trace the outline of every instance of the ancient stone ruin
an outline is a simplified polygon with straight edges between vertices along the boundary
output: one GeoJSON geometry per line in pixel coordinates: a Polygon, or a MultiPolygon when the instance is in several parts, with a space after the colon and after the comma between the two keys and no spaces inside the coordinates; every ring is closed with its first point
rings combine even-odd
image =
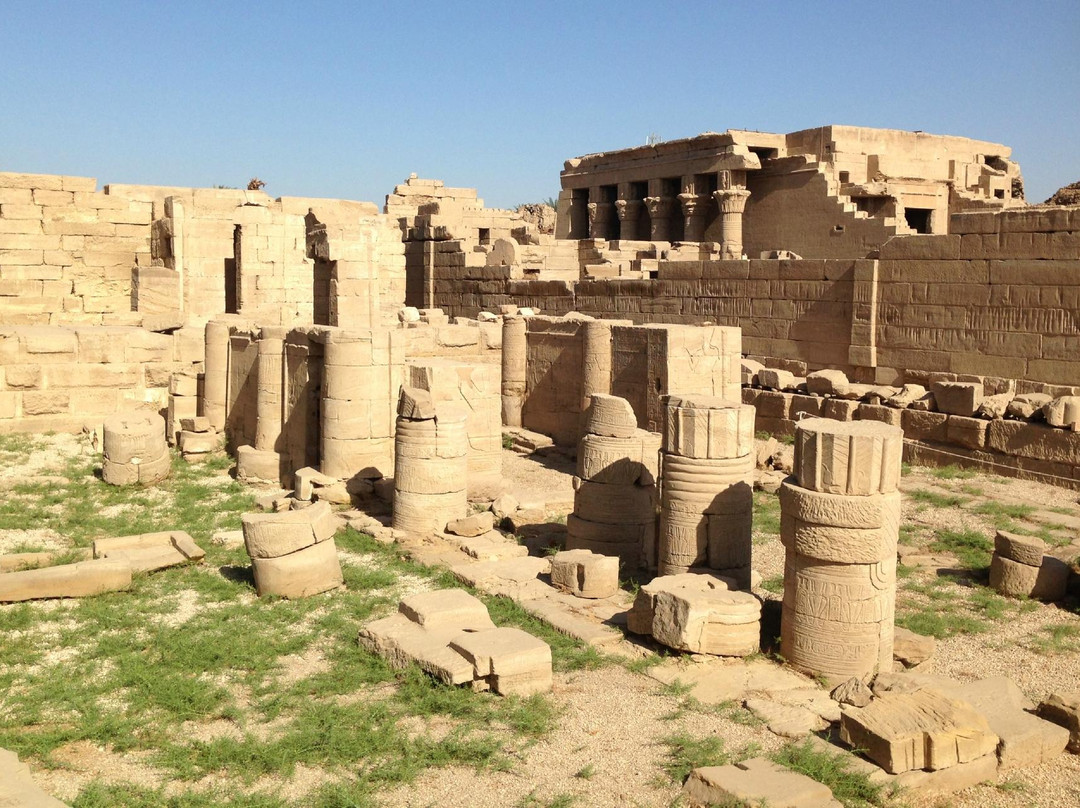
{"type": "MultiPolygon", "coordinates": [[[[335,536],[345,523],[429,566],[439,566],[482,597],[503,597],[551,628],[610,655],[686,654],[685,685],[747,709],[778,736],[815,739],[819,749],[849,757],[872,781],[943,794],[1078,750],[1077,696],[1067,685],[1037,705],[1001,676],[961,682],[931,673],[932,658],[949,650],[896,627],[902,464],[957,465],[1080,491],[1080,206],[1024,204],[1021,174],[1006,145],[922,133],[828,126],[786,134],[734,130],[567,160],[556,212],[487,209],[474,191],[412,176],[377,204],[265,195],[262,191],[105,185],[88,178],[0,173],[0,431],[85,431],[100,451],[100,477],[110,485],[154,487],[183,465],[229,454],[236,478],[263,491],[259,511],[243,514],[242,540],[256,594],[266,598],[338,598],[347,581],[335,536]],[[779,496],[783,599],[764,597],[755,534],[755,491],[779,496]],[[573,478],[562,507],[511,487],[503,465],[509,447],[573,478]],[[777,438],[794,441],[790,469],[761,468],[778,450],[777,438]]],[[[396,668],[414,665],[446,684],[525,697],[553,691],[552,647],[532,633],[495,622],[484,601],[461,588],[406,595],[394,614],[364,621],[358,643],[396,668]]],[[[160,532],[100,540],[68,564],[49,553],[0,555],[0,602],[88,596],[132,587],[132,575],[200,561],[205,553],[176,525],[160,532]]],[[[694,770],[684,786],[690,804],[763,799],[771,805],[837,805],[828,787],[763,758],[694,770]]],[[[988,583],[1002,595],[1059,603],[1077,592],[1077,566],[1039,538],[1003,529],[995,536],[988,583]]]]}

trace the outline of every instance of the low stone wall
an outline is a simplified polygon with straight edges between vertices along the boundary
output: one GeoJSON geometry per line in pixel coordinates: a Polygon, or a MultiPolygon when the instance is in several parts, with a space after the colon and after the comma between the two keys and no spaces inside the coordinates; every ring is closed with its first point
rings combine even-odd
{"type": "Polygon", "coordinates": [[[841,421],[862,420],[880,421],[902,428],[904,435],[904,457],[908,462],[932,466],[953,464],[983,470],[1004,476],[1035,480],[1080,491],[1080,433],[1052,427],[1042,423],[1000,419],[992,420],[871,404],[857,401],[743,387],[742,401],[757,407],[756,430],[779,436],[794,435],[797,422],[806,417],[823,417],[841,421]]]}
{"type": "Polygon", "coordinates": [[[77,431],[85,426],[96,430],[107,415],[148,406],[158,410],[167,406],[171,373],[190,368],[202,360],[202,335],[185,328],[168,335],[131,327],[87,326],[83,327],[17,326],[0,328],[0,432],[77,431]]]}

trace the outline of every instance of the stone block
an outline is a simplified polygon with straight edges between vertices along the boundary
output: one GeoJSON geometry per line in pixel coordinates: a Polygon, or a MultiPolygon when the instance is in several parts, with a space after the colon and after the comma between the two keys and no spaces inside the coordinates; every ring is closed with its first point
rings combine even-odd
{"type": "Polygon", "coordinates": [[[586,481],[616,485],[653,484],[659,478],[659,452],[662,438],[659,434],[637,429],[631,438],[617,438],[586,434],[579,443],[577,461],[577,476],[586,481]]]}
{"type": "Polygon", "coordinates": [[[343,578],[335,544],[332,538],[286,555],[270,558],[252,558],[256,589],[260,597],[269,595],[293,599],[317,594],[343,585],[343,578]]]}
{"type": "Polygon", "coordinates": [[[449,522],[446,527],[446,532],[459,536],[469,538],[476,537],[488,533],[494,529],[494,515],[490,510],[485,512],[475,513],[467,517],[449,522]]]}
{"type": "Polygon", "coordinates": [[[984,397],[984,388],[982,382],[937,381],[932,386],[938,411],[960,416],[971,417],[975,415],[984,397]]]}
{"type": "Polygon", "coordinates": [[[1013,597],[1026,597],[1053,602],[1065,598],[1071,568],[1066,563],[1052,556],[1044,556],[1040,566],[1033,566],[1011,560],[995,553],[991,559],[990,574],[990,586],[1001,594],[1013,597]]]}
{"type": "Polygon", "coordinates": [[[427,673],[448,684],[459,685],[474,681],[474,666],[459,653],[449,647],[449,642],[463,633],[462,629],[455,626],[427,629],[411,620],[401,612],[365,625],[360,631],[358,639],[361,646],[385,659],[392,668],[400,669],[414,663],[427,673]]]}
{"type": "Polygon", "coordinates": [[[837,397],[846,395],[850,389],[850,382],[845,373],[839,370],[826,369],[807,373],[806,382],[808,392],[814,395],[837,397]]]}
{"type": "Polygon", "coordinates": [[[590,397],[590,402],[585,413],[585,430],[588,434],[616,438],[631,438],[637,429],[637,418],[630,403],[626,399],[615,396],[597,394],[590,397]]]}
{"type": "Polygon", "coordinates": [[[999,740],[984,717],[968,703],[946,697],[933,689],[921,689],[911,693],[884,692],[866,707],[845,711],[841,717],[840,736],[845,743],[861,750],[888,773],[895,774],[920,769],[934,771],[969,762],[986,755],[995,753],[999,740]]]}
{"type": "Polygon", "coordinates": [[[417,625],[432,630],[436,629],[455,628],[461,631],[480,631],[494,628],[486,607],[480,600],[461,589],[443,589],[414,594],[402,600],[399,604],[399,612],[417,625]]]}
{"type": "Polygon", "coordinates": [[[955,415],[950,415],[946,424],[946,433],[948,442],[971,449],[981,449],[986,447],[990,423],[982,419],[955,415]]]}
{"type": "Polygon", "coordinates": [[[488,681],[492,690],[501,695],[516,695],[526,697],[531,695],[550,691],[552,686],[552,661],[550,647],[544,642],[522,630],[514,627],[501,627],[482,631],[464,632],[450,642],[450,648],[461,654],[473,667],[474,677],[488,681]]]}
{"type": "Polygon", "coordinates": [[[683,787],[683,796],[693,805],[767,805],[771,808],[838,808],[842,804],[834,798],[829,788],[805,775],[792,771],[764,758],[756,758],[733,765],[703,767],[692,770],[683,787]]]}
{"type": "Polygon", "coordinates": [[[795,374],[789,371],[771,368],[763,368],[757,373],[759,383],[762,387],[772,390],[781,391],[790,389],[795,386],[795,374]]]}
{"type": "Polygon", "coordinates": [[[93,558],[104,558],[127,563],[134,572],[148,572],[181,564],[191,561],[199,561],[205,557],[205,553],[185,531],[166,531],[160,532],[102,539],[93,541],[93,558]]]}
{"type": "Polygon", "coordinates": [[[236,456],[236,469],[237,477],[244,481],[268,482],[280,485],[281,477],[281,457],[279,453],[273,451],[259,450],[252,446],[244,446],[237,447],[236,456]]]}
{"type": "Polygon", "coordinates": [[[895,627],[893,638],[893,657],[907,667],[919,665],[933,657],[936,641],[934,637],[920,635],[901,627],[895,627]]]}
{"type": "Polygon", "coordinates": [[[182,454],[206,454],[221,448],[222,438],[217,433],[209,432],[197,432],[181,430],[178,436],[178,447],[182,454]]]}
{"type": "Polygon", "coordinates": [[[242,526],[247,553],[253,558],[274,558],[287,555],[332,538],[338,527],[338,521],[325,501],[297,510],[269,513],[248,513],[242,515],[242,526]]]}
{"type": "Polygon", "coordinates": [[[1010,401],[1006,408],[1006,415],[1012,418],[1024,420],[1043,419],[1043,408],[1053,400],[1052,396],[1042,393],[1027,393],[1017,395],[1010,401]]]}
{"type": "Polygon", "coordinates": [[[557,553],[551,560],[551,582],[554,587],[583,598],[606,598],[615,594],[619,587],[619,557],[600,555],[588,550],[569,550],[557,553]]]}
{"type": "Polygon", "coordinates": [[[948,432],[947,427],[950,416],[944,413],[923,411],[912,409],[901,410],[901,426],[906,438],[914,440],[944,443],[948,441],[948,432]]]}
{"type": "Polygon", "coordinates": [[[664,453],[697,459],[726,459],[748,456],[754,449],[754,442],[756,412],[753,406],[706,396],[668,396],[664,403],[664,429],[662,445],[664,453]]]}
{"type": "Polygon", "coordinates": [[[29,767],[20,761],[16,753],[0,748],[0,805],[16,808],[23,806],[27,808],[66,808],[65,804],[47,794],[33,781],[29,767]]]}
{"type": "Polygon", "coordinates": [[[131,584],[132,568],[126,560],[95,559],[39,569],[0,573],[0,602],[16,602],[34,599],[71,597],[84,597],[129,588],[131,584]]]}
{"type": "Polygon", "coordinates": [[[1080,396],[1063,396],[1055,399],[1044,406],[1042,411],[1047,424],[1053,427],[1070,429],[1075,432],[1080,430],[1080,396]]]}
{"type": "Polygon", "coordinates": [[[1067,729],[1069,733],[1068,751],[1080,755],[1080,691],[1053,693],[1038,706],[1038,715],[1044,719],[1067,729]]]}
{"type": "Polygon", "coordinates": [[[812,491],[857,496],[895,492],[900,476],[903,446],[903,432],[898,428],[871,421],[835,421],[828,419],[806,419],[798,423],[796,430],[793,469],[801,487],[812,491]]]}
{"type": "Polygon", "coordinates": [[[1021,535],[999,530],[996,534],[994,552],[1007,559],[1035,567],[1041,566],[1044,557],[1048,548],[1044,541],[1036,537],[1021,535]]]}

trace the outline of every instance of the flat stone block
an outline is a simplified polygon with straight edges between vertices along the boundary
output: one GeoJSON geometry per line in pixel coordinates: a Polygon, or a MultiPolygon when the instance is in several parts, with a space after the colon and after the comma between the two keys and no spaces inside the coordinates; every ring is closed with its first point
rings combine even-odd
{"type": "Polygon", "coordinates": [[[742,804],[767,805],[771,808],[838,808],[842,804],[835,799],[828,787],[802,774],[790,770],[763,758],[755,758],[734,765],[705,767],[692,770],[683,788],[683,795],[694,804],[705,805],[730,804],[734,801],[742,804]]]}
{"type": "Polygon", "coordinates": [[[588,550],[570,550],[557,553],[551,560],[551,584],[557,588],[583,598],[603,598],[613,596],[618,590],[619,557],[615,556],[607,556],[594,553],[588,550]]]}

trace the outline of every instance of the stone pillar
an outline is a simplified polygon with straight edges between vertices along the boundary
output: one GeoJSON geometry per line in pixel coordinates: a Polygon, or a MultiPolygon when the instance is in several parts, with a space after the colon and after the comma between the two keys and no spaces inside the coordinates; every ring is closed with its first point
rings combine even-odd
{"type": "Polygon", "coordinates": [[[640,213],[642,204],[641,200],[619,199],[614,204],[619,221],[619,237],[623,240],[634,240],[638,238],[637,223],[640,213]]]}
{"type": "Polygon", "coordinates": [[[743,188],[731,188],[714,191],[713,195],[718,203],[720,213],[721,235],[721,259],[741,259],[743,254],[743,214],[750,191],[743,188]]]}
{"type": "Polygon", "coordinates": [[[670,241],[670,218],[675,200],[669,197],[652,196],[646,198],[644,202],[648,210],[650,218],[650,238],[654,241],[670,241]]]}
{"type": "Polygon", "coordinates": [[[584,418],[592,396],[597,394],[606,395],[611,394],[612,350],[612,322],[603,320],[592,320],[584,322],[582,330],[583,338],[582,412],[584,418]]]}
{"type": "Polygon", "coordinates": [[[897,551],[901,501],[897,486],[900,476],[903,436],[901,429],[879,422],[806,419],[796,427],[794,475],[781,485],[781,539],[786,549],[786,558],[781,633],[781,652],[791,665],[835,683],[855,677],[865,679],[892,668],[897,551]]]}
{"type": "Polygon", "coordinates": [[[502,406],[502,421],[504,426],[522,427],[522,410],[526,389],[527,342],[526,337],[526,320],[523,316],[513,315],[504,317],[502,329],[502,377],[501,384],[502,406]]]}
{"type": "Polygon", "coordinates": [[[600,554],[619,557],[622,565],[629,570],[651,566],[655,558],[656,534],[656,483],[660,435],[637,429],[637,421],[631,405],[625,399],[606,395],[593,395],[586,413],[586,433],[579,444],[573,515],[568,516],[566,548],[592,551],[600,554]]]}
{"type": "Polygon", "coordinates": [[[226,323],[215,320],[207,321],[205,329],[205,366],[203,396],[203,411],[213,428],[220,432],[224,431],[226,420],[226,402],[228,382],[229,328],[226,323]]]}
{"type": "Polygon", "coordinates": [[[258,345],[258,357],[256,407],[256,428],[255,447],[258,451],[280,452],[279,442],[283,425],[283,402],[284,382],[283,365],[284,341],[287,331],[286,327],[273,326],[262,328],[258,345]]]}
{"type": "Polygon", "coordinates": [[[684,240],[690,242],[700,242],[704,234],[704,217],[706,204],[708,200],[708,196],[692,193],[683,193],[678,196],[678,201],[680,202],[685,220],[684,235],[684,240]]]}
{"type": "Polygon", "coordinates": [[[661,575],[684,573],[695,567],[707,567],[737,581],[740,587],[748,588],[750,580],[753,488],[755,466],[754,443],[755,407],[708,396],[681,397],[669,396],[665,400],[665,414],[662,461],[662,486],[658,570],[661,575]]]}
{"type": "Polygon", "coordinates": [[[611,215],[614,206],[609,202],[591,202],[587,205],[589,220],[589,237],[593,239],[608,239],[608,225],[611,215]]]}
{"type": "Polygon", "coordinates": [[[374,479],[392,474],[394,452],[393,425],[395,401],[400,384],[403,360],[394,335],[402,332],[389,330],[353,331],[330,329],[326,338],[323,368],[321,439],[321,471],[328,476],[346,480],[356,477],[374,479]]]}
{"type": "Polygon", "coordinates": [[[463,408],[442,404],[436,407],[427,391],[404,388],[401,393],[395,438],[395,483],[392,525],[394,529],[423,534],[444,530],[448,522],[464,517],[468,514],[467,480],[468,476],[466,414],[463,408]]]}

